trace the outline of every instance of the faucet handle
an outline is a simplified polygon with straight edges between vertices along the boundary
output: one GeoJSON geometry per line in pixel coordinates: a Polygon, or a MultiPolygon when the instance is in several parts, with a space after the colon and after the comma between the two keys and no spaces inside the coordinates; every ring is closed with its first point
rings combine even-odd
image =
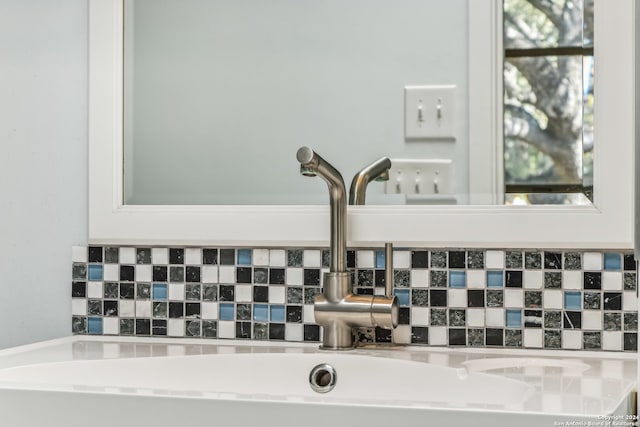
{"type": "Polygon", "coordinates": [[[393,297],[393,286],[394,282],[393,267],[393,243],[387,242],[389,243],[385,243],[385,296],[389,297],[393,297]]]}

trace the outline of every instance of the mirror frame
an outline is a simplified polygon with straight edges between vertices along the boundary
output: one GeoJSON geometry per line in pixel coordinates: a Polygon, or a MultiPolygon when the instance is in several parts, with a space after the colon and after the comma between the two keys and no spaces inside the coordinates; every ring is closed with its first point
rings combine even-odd
{"type": "MultiPolygon", "coordinates": [[[[634,80],[634,27],[635,13],[633,0],[595,1],[595,42],[596,92],[595,136],[598,141],[594,174],[595,198],[593,206],[352,206],[348,210],[348,245],[353,246],[378,246],[387,241],[408,247],[522,248],[574,248],[633,249],[633,204],[634,80]]],[[[284,246],[328,246],[329,210],[326,206],[145,206],[123,204],[123,0],[89,0],[89,240],[90,244],[284,246]]],[[[475,194],[496,194],[501,185],[502,145],[491,143],[502,139],[502,105],[501,0],[474,0],[469,2],[469,135],[471,166],[470,175],[485,178],[472,180],[475,194]]],[[[298,168],[295,153],[291,153],[291,168],[298,168]]]]}

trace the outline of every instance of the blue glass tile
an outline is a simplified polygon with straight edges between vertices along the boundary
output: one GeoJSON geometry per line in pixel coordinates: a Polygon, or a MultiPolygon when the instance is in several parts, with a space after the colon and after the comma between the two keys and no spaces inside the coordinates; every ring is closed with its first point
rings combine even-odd
{"type": "Polygon", "coordinates": [[[384,251],[380,250],[376,251],[375,252],[375,267],[380,269],[385,268],[385,255],[384,251]]]}
{"type": "Polygon", "coordinates": [[[228,321],[228,320],[232,321],[235,320],[235,315],[234,304],[225,303],[221,303],[219,306],[219,319],[222,320],[228,321]]]}
{"type": "Polygon", "coordinates": [[[266,304],[254,304],[253,309],[253,320],[263,322],[268,322],[268,316],[269,312],[268,305],[266,304]]]}
{"type": "Polygon", "coordinates": [[[487,287],[492,288],[502,288],[504,284],[504,272],[502,271],[487,271],[487,287]]]}
{"type": "Polygon", "coordinates": [[[249,249],[238,249],[237,252],[237,264],[240,265],[251,265],[252,263],[252,251],[249,249]]]}
{"type": "Polygon", "coordinates": [[[522,311],[520,310],[506,310],[506,326],[509,327],[518,327],[516,328],[522,327],[522,311]]]}
{"type": "Polygon", "coordinates": [[[583,307],[581,305],[582,299],[582,292],[565,292],[564,297],[564,308],[572,310],[579,310],[583,307]]]}
{"type": "Polygon", "coordinates": [[[152,292],[152,296],[153,300],[166,300],[167,298],[167,286],[166,284],[162,284],[154,283],[153,286],[152,292]]]}
{"type": "Polygon", "coordinates": [[[604,253],[604,270],[615,270],[619,271],[622,267],[622,259],[621,254],[617,253],[604,253]]]}
{"type": "Polygon", "coordinates": [[[466,272],[462,271],[450,271],[449,274],[449,286],[452,288],[465,288],[466,286],[466,272]]]}
{"type": "Polygon", "coordinates": [[[270,321],[273,322],[280,323],[285,321],[285,307],[282,305],[274,305],[270,306],[270,321]]]}
{"type": "Polygon", "coordinates": [[[398,299],[400,306],[406,307],[410,305],[410,290],[408,289],[395,289],[394,294],[398,299]]]}
{"type": "Polygon", "coordinates": [[[89,334],[100,334],[100,336],[103,332],[103,322],[102,318],[93,317],[89,317],[88,320],[87,326],[87,330],[89,334]]]}
{"type": "Polygon", "coordinates": [[[101,265],[89,265],[88,268],[88,279],[91,281],[99,281],[103,280],[103,266],[101,265]]]}

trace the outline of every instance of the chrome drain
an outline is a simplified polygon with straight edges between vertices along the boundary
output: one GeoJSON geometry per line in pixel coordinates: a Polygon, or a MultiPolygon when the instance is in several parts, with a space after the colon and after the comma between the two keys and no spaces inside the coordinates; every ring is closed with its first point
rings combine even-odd
{"type": "Polygon", "coordinates": [[[335,387],[337,380],[337,374],[335,369],[330,364],[319,364],[312,369],[309,375],[309,382],[312,389],[318,393],[326,393],[330,391],[335,387]]]}

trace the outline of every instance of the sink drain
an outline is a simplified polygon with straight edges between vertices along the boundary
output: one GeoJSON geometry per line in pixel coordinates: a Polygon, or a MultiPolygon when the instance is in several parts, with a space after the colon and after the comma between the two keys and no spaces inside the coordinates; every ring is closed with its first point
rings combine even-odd
{"type": "Polygon", "coordinates": [[[312,369],[309,375],[309,382],[312,389],[318,393],[326,393],[330,391],[335,387],[337,380],[337,374],[335,369],[330,364],[319,364],[312,369]]]}

